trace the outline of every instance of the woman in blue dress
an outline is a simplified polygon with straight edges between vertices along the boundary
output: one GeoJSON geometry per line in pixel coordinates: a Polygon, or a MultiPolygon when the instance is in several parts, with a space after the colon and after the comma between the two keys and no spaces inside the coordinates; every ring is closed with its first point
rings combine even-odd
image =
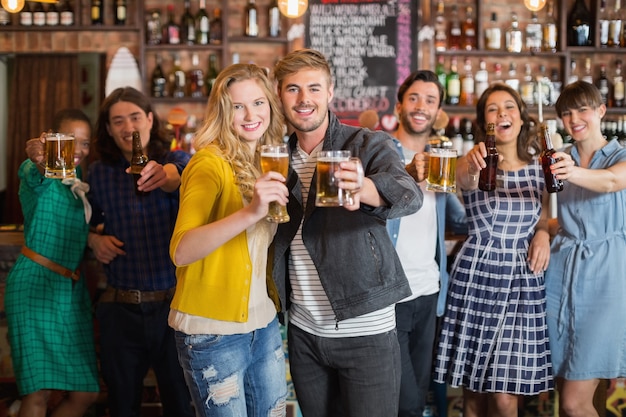
{"type": "Polygon", "coordinates": [[[593,396],[600,379],[626,376],[626,214],[626,151],[615,140],[607,142],[601,131],[600,124],[606,108],[596,87],[586,82],[577,82],[566,86],[556,104],[556,111],[574,142],[569,150],[554,155],[561,160],[552,166],[552,171],[565,181],[564,190],[558,194],[558,232],[552,241],[552,257],[546,276],[548,326],[554,369],[560,396],[560,417],[599,416],[593,406],[593,396]]]}
{"type": "Polygon", "coordinates": [[[484,192],[477,188],[480,169],[485,168],[486,147],[483,142],[477,144],[457,165],[457,181],[461,189],[469,223],[469,233],[452,267],[446,312],[443,320],[435,369],[435,381],[463,388],[464,396],[463,417],[509,416],[518,417],[518,396],[538,394],[553,388],[552,373],[547,331],[543,273],[549,263],[550,251],[547,216],[548,195],[544,190],[544,178],[537,158],[540,148],[526,108],[518,93],[505,84],[494,84],[483,93],[477,105],[477,123],[484,132],[488,123],[495,123],[496,146],[500,155],[497,172],[498,180],[496,191],[484,192]]]}

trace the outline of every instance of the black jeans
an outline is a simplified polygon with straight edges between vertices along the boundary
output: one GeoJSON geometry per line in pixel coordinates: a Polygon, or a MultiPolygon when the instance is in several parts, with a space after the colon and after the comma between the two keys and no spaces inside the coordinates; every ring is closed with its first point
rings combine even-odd
{"type": "Polygon", "coordinates": [[[108,401],[111,417],[139,417],[143,390],[143,381],[150,367],[155,371],[164,417],[194,417],[190,395],[185,382],[182,369],[178,361],[173,328],[169,327],[167,320],[169,312],[169,300],[157,302],[148,302],[135,305],[112,302],[99,303],[96,310],[100,331],[100,354],[102,374],[108,390],[108,401]]]}

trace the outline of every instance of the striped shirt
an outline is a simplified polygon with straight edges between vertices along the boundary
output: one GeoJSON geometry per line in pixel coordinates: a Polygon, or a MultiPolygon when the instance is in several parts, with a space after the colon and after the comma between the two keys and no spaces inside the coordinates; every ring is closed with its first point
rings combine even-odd
{"type": "MultiPolygon", "coordinates": [[[[323,288],[316,268],[303,242],[302,235],[302,222],[290,246],[289,269],[289,274],[292,291],[290,300],[292,304],[290,310],[289,319],[291,323],[308,332],[317,336],[333,338],[364,336],[385,333],[395,328],[395,306],[391,305],[382,309],[356,317],[337,322],[328,298],[323,288]]],[[[307,198],[312,178],[315,172],[318,151],[323,147],[322,142],[309,155],[298,146],[296,150],[292,155],[292,167],[299,177],[302,185],[303,207],[307,204],[307,198]]]]}

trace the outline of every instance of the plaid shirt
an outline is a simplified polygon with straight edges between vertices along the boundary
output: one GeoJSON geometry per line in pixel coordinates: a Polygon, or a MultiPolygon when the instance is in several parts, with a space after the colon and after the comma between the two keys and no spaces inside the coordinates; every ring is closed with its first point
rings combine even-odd
{"type": "MultiPolygon", "coordinates": [[[[90,164],[88,177],[91,190],[89,196],[93,209],[92,225],[104,223],[104,234],[114,236],[125,244],[121,247],[127,254],[118,256],[109,264],[104,266],[108,284],[119,289],[133,289],[145,291],[165,290],[175,286],[175,268],[169,256],[169,243],[176,219],[179,202],[179,191],[168,193],[158,189],[138,197],[134,190],[133,177],[124,171],[130,165],[123,157],[115,165],[107,165],[99,161],[90,164]]],[[[189,160],[189,155],[181,151],[169,152],[164,161],[158,161],[163,164],[174,163],[180,174],[189,160]]]]}

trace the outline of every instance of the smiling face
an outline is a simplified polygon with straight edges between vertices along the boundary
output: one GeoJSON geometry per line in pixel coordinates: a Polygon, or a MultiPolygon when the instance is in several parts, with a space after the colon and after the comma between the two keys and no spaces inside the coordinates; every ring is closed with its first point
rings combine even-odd
{"type": "Polygon", "coordinates": [[[439,105],[439,89],[434,83],[417,80],[404,93],[402,102],[396,104],[396,111],[399,116],[399,121],[402,128],[408,133],[412,135],[428,135],[431,131],[440,110],[439,105]]]}
{"type": "Polygon", "coordinates": [[[140,107],[133,103],[124,101],[119,101],[111,106],[109,112],[109,119],[107,125],[107,130],[126,159],[130,161],[132,154],[132,134],[134,130],[139,131],[143,148],[146,149],[150,139],[150,133],[153,123],[153,117],[152,113],[146,114],[140,107]]]}
{"type": "Polygon", "coordinates": [[[233,128],[241,140],[247,142],[253,150],[268,128],[271,118],[271,111],[268,99],[264,91],[256,80],[248,79],[232,83],[228,88],[233,105],[233,128]]]}
{"type": "Polygon", "coordinates": [[[600,137],[601,135],[601,120],[606,111],[606,107],[603,104],[596,108],[589,106],[582,106],[576,109],[567,109],[561,113],[561,118],[565,129],[575,142],[581,142],[589,138],[600,137]]]}
{"type": "Polygon", "coordinates": [[[328,121],[328,107],[333,95],[333,87],[327,76],[322,70],[312,69],[304,69],[288,75],[282,81],[279,94],[283,105],[283,109],[285,117],[290,124],[298,131],[303,132],[315,132],[319,129],[323,135],[325,132],[328,121]]]}
{"type": "Polygon", "coordinates": [[[485,114],[484,112],[485,125],[489,123],[495,123],[496,131],[495,129],[497,143],[515,143],[520,133],[523,123],[519,107],[513,96],[509,92],[501,91],[495,91],[489,95],[485,103],[485,114]]]}

